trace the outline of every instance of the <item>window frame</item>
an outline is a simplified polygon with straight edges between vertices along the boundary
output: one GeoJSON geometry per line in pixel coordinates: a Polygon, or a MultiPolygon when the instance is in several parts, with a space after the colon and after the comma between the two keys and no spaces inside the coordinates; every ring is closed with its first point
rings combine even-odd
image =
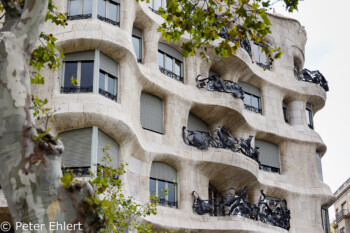
{"type": "MultiPolygon", "coordinates": [[[[244,96],[247,95],[251,96],[250,97],[250,105],[246,104],[244,100],[244,105],[246,109],[253,112],[262,114],[262,108],[261,97],[258,96],[245,91],[244,92],[244,96]],[[258,99],[258,110],[257,108],[253,106],[253,98],[251,97],[254,97],[258,99]]],[[[245,97],[244,98],[245,100],[245,97]]]]}
{"type": "Polygon", "coordinates": [[[140,121],[142,129],[146,130],[163,135],[165,134],[165,107],[164,100],[158,96],[152,94],[147,92],[141,92],[140,101],[140,121]],[[156,131],[157,130],[147,128],[143,126],[142,121],[142,115],[141,111],[142,107],[141,105],[142,103],[141,98],[142,100],[142,95],[143,93],[156,97],[161,100],[162,104],[162,132],[156,131]]]}
{"type": "Polygon", "coordinates": [[[150,176],[149,183],[149,191],[151,196],[159,197],[158,189],[159,185],[159,181],[164,182],[165,184],[165,190],[168,189],[169,185],[169,183],[174,185],[174,199],[175,199],[173,203],[175,204],[173,205],[169,205],[169,200],[168,202],[169,195],[169,191],[165,196],[164,201],[165,199],[165,203],[163,204],[159,204],[161,203],[161,199],[158,204],[169,207],[174,208],[178,208],[178,197],[177,190],[178,190],[177,186],[177,182],[164,180],[163,179],[159,179],[151,177],[150,176]],[[152,180],[155,180],[155,193],[151,193],[150,185],[150,181],[152,180]]]}
{"type": "Polygon", "coordinates": [[[181,61],[176,58],[170,54],[167,53],[159,49],[158,50],[158,65],[161,72],[166,75],[174,79],[183,83],[184,83],[184,62],[181,61]],[[171,58],[172,62],[172,70],[168,70],[166,67],[166,58],[167,56],[171,58]],[[177,75],[175,72],[175,68],[176,62],[177,60],[180,64],[180,75],[177,75]],[[159,54],[160,52],[163,56],[163,60],[162,65],[164,66],[159,66],[159,54]]]}
{"type": "Polygon", "coordinates": [[[306,115],[305,114],[306,118],[306,122],[308,126],[310,129],[314,129],[313,114],[313,112],[312,105],[307,103],[306,106],[305,111],[306,115]],[[309,121],[308,123],[308,117],[306,116],[309,116],[310,123],[309,121]]]}
{"type": "Polygon", "coordinates": [[[67,3],[67,18],[68,20],[83,19],[92,18],[92,15],[93,7],[91,7],[91,13],[87,14],[83,14],[84,6],[84,2],[87,0],[79,0],[79,14],[77,15],[69,15],[70,11],[71,5],[72,0],[68,0],[67,3]]]}
{"type": "Polygon", "coordinates": [[[167,0],[158,0],[161,1],[161,6],[157,9],[155,9],[154,4],[155,0],[149,0],[151,1],[147,4],[150,9],[154,12],[158,14],[158,11],[160,7],[164,9],[167,5],[167,0]]]}
{"type": "Polygon", "coordinates": [[[288,106],[283,100],[282,104],[282,108],[283,112],[284,120],[286,123],[290,124],[290,122],[289,111],[288,106]]]}
{"type": "Polygon", "coordinates": [[[134,27],[133,29],[132,36],[132,41],[134,37],[135,38],[139,40],[139,48],[140,52],[139,50],[140,57],[137,57],[136,50],[133,43],[133,46],[137,60],[138,63],[142,64],[143,62],[143,31],[139,29],[134,27]],[[138,33],[136,30],[136,29],[139,31],[138,33]],[[141,33],[140,35],[136,35],[140,33],[141,33]]]}
{"type": "MultiPolygon", "coordinates": [[[[64,94],[71,93],[93,93],[93,86],[94,82],[93,82],[91,87],[91,91],[81,91],[81,87],[80,85],[76,86],[74,86],[75,88],[75,92],[65,91],[65,79],[66,63],[77,63],[77,75],[76,79],[78,84],[81,84],[81,72],[82,62],[93,62],[93,68],[94,70],[95,61],[93,60],[80,60],[78,61],[63,61],[62,75],[61,84],[61,93],[66,93],[64,94]]],[[[93,79],[95,78],[93,77],[92,77],[93,79]]]]}
{"type": "Polygon", "coordinates": [[[257,51],[259,51],[259,53],[257,54],[255,53],[256,51],[254,47],[253,48],[254,56],[254,60],[257,65],[265,69],[269,70],[271,69],[269,59],[270,61],[270,57],[265,54],[267,53],[261,51],[263,46],[260,43],[254,42],[253,45],[258,47],[257,51]],[[262,62],[262,54],[264,54],[266,61],[266,63],[262,62]],[[258,62],[256,59],[257,55],[259,57],[258,62]]]}
{"type": "Polygon", "coordinates": [[[100,85],[99,86],[99,93],[107,98],[108,98],[117,102],[118,102],[118,87],[119,81],[118,77],[116,77],[107,72],[100,68],[99,71],[99,84],[100,84],[100,74],[103,73],[104,75],[104,86],[105,84],[103,91],[100,86],[100,85]],[[114,93],[110,93],[108,90],[109,85],[108,84],[108,79],[109,77],[113,78],[115,80],[113,90],[114,88],[114,93]]]}
{"type": "Polygon", "coordinates": [[[99,15],[99,9],[97,9],[97,18],[100,20],[116,26],[120,26],[120,19],[121,19],[120,15],[121,9],[120,5],[121,5],[119,1],[111,0],[96,0],[99,1],[105,1],[105,6],[106,4],[105,11],[105,16],[103,16],[99,15]],[[114,19],[109,18],[109,10],[110,4],[115,4],[117,7],[117,21],[112,20],[114,19]]]}

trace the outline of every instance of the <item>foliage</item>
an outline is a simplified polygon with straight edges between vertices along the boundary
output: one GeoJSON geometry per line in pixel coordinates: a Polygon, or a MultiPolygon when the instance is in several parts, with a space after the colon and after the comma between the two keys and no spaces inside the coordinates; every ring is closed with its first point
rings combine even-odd
{"type": "MultiPolygon", "coordinates": [[[[266,42],[266,36],[271,33],[271,23],[265,11],[278,1],[283,1],[286,9],[290,12],[297,10],[298,0],[277,0],[273,3],[268,0],[255,0],[251,1],[247,0],[167,0],[167,4],[166,9],[160,8],[157,12],[166,20],[159,26],[158,31],[162,33],[163,37],[169,41],[181,43],[184,56],[193,55],[199,55],[205,59],[210,60],[206,52],[206,48],[214,48],[215,54],[223,57],[227,57],[235,53],[240,46],[240,41],[248,39],[256,42],[262,44],[262,49],[271,60],[278,59],[282,54],[281,48],[275,48],[266,42]],[[180,37],[189,38],[186,42],[180,37]]],[[[140,0],[144,2],[150,0],[140,0]]]]}
{"type": "MultiPolygon", "coordinates": [[[[91,171],[90,173],[91,177],[90,182],[95,192],[95,195],[84,198],[84,202],[88,204],[89,208],[88,212],[98,217],[105,227],[99,230],[102,232],[123,232],[127,229],[130,230],[134,228],[141,232],[148,233],[152,232],[151,226],[147,224],[143,224],[139,221],[139,217],[144,217],[156,214],[156,205],[158,201],[156,197],[150,195],[150,201],[144,204],[135,201],[133,197],[125,197],[122,191],[122,182],[120,178],[125,172],[125,165],[123,164],[116,168],[112,166],[112,159],[108,153],[109,145],[103,149],[104,156],[102,160],[103,165],[99,164],[97,166],[97,173],[96,177],[91,171]]],[[[80,180],[74,177],[73,172],[69,173],[65,173],[61,180],[65,188],[69,188],[74,183],[80,182],[80,180]]]]}

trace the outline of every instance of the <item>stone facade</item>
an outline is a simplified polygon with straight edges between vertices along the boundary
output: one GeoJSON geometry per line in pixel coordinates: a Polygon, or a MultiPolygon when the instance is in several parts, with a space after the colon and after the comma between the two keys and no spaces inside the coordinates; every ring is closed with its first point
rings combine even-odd
{"type": "Polygon", "coordinates": [[[334,203],[334,209],[336,214],[336,218],[334,222],[333,223],[334,232],[337,233],[343,233],[350,232],[350,221],[349,217],[350,217],[349,211],[350,207],[350,177],[334,194],[336,198],[335,202],[334,203]]]}
{"type": "MultiPolygon", "coordinates": [[[[299,81],[294,77],[294,63],[303,68],[306,33],[298,21],[271,14],[272,33],[268,38],[269,43],[282,48],[283,52],[282,58],[274,62],[272,68],[266,71],[252,61],[245,49],[238,49],[236,54],[224,59],[211,55],[213,61],[212,65],[198,57],[184,57],[184,84],[170,78],[159,71],[157,57],[159,42],[167,43],[156,30],[163,18],[150,10],[146,3],[137,3],[131,0],[120,0],[120,26],[116,26],[93,17],[89,19],[69,20],[66,28],[58,28],[47,23],[44,30],[53,34],[58,38],[57,44],[67,53],[89,50],[96,50],[108,56],[119,64],[118,84],[118,102],[114,101],[96,93],[61,93],[62,71],[47,74],[45,85],[34,87],[34,94],[49,100],[49,104],[55,111],[55,122],[50,125],[54,132],[59,133],[70,130],[96,126],[120,144],[119,161],[129,164],[127,173],[123,179],[125,183],[125,193],[143,202],[148,201],[151,166],[154,161],[164,162],[177,170],[177,194],[178,208],[159,206],[157,215],[144,219],[158,229],[169,229],[179,232],[289,232],[284,229],[238,216],[230,216],[218,217],[206,215],[199,216],[192,210],[193,198],[191,194],[194,190],[204,199],[208,199],[209,183],[221,192],[233,187],[237,189],[248,184],[249,201],[256,203],[259,198],[259,190],[263,188],[266,195],[286,200],[291,214],[289,233],[322,233],[321,206],[330,202],[333,196],[328,186],[319,179],[315,155],[317,150],[322,156],[326,151],[326,146],[317,132],[308,127],[305,115],[306,103],[312,104],[314,115],[325,105],[326,92],[316,84],[299,81]],[[211,147],[207,150],[200,150],[185,144],[182,137],[182,127],[187,125],[189,111],[206,122],[211,130],[224,125],[233,136],[247,138],[250,134],[255,138],[277,144],[279,149],[281,169],[280,174],[260,170],[257,162],[240,153],[218,148],[211,147]],[[223,79],[238,82],[246,82],[260,89],[261,95],[262,115],[246,110],[243,101],[226,93],[214,92],[196,88],[196,75],[208,76],[209,70],[215,70],[223,79]],[[159,134],[143,129],[140,120],[140,96],[143,91],[162,98],[164,105],[164,134],[159,134]],[[137,62],[131,38],[133,26],[142,30],[142,64],[137,62]],[[289,113],[289,124],[285,122],[282,107],[283,101],[287,105],[289,113]]],[[[67,11],[67,1],[55,1],[59,11],[67,11]]],[[[98,73],[94,72],[94,86],[98,81],[98,73]]],[[[174,48],[181,51],[178,44],[168,44],[174,48]]]]}

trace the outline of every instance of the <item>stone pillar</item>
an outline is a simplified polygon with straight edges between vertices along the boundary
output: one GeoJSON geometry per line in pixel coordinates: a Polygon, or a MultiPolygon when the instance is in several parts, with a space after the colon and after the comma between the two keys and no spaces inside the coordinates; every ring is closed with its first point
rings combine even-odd
{"type": "Polygon", "coordinates": [[[303,130],[305,128],[306,122],[305,108],[306,108],[305,102],[298,100],[289,102],[288,107],[290,120],[290,124],[295,128],[299,130],[303,130]]]}

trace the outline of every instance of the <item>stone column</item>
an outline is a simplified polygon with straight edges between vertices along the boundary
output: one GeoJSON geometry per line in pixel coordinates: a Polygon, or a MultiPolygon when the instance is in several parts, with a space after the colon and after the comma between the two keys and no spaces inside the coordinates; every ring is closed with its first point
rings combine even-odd
{"type": "Polygon", "coordinates": [[[305,128],[306,124],[306,120],[305,109],[306,107],[305,102],[298,100],[289,102],[288,107],[290,120],[290,124],[295,128],[299,130],[303,130],[305,128]]]}

